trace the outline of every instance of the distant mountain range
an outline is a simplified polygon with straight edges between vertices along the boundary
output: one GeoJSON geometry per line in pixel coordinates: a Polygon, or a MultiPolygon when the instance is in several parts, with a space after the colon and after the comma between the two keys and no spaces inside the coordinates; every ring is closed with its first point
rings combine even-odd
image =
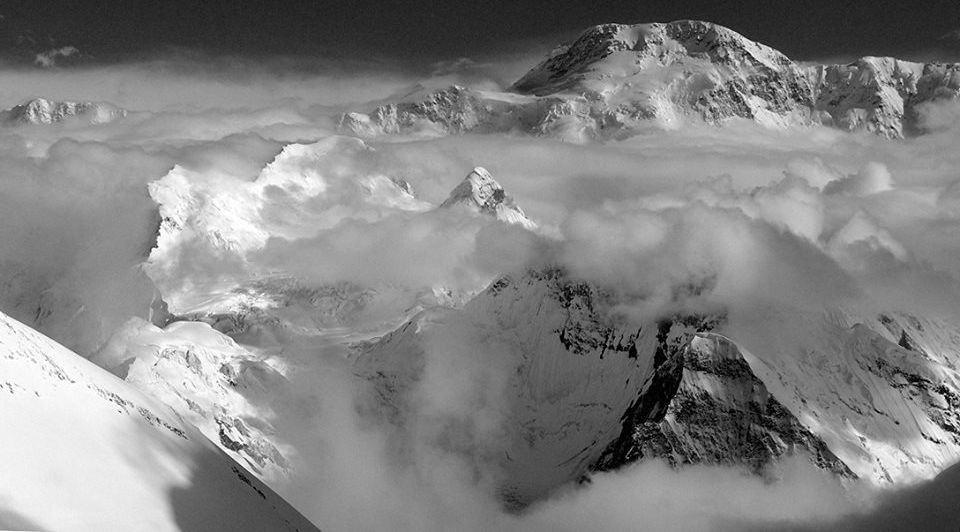
{"type": "Polygon", "coordinates": [[[339,118],[340,129],[363,137],[396,134],[438,135],[503,132],[548,136],[576,142],[624,138],[651,127],[674,129],[692,121],[719,125],[734,119],[747,119],[772,128],[823,124],[849,131],[868,131],[891,139],[924,133],[920,112],[925,104],[956,98],[960,91],[960,64],[918,63],[886,57],[865,57],[845,65],[813,65],[797,63],[774,49],[751,40],[730,29],[707,22],[685,20],[662,24],[606,24],[589,28],[571,43],[560,46],[503,93],[456,86],[431,92],[415,93],[403,101],[382,105],[370,111],[346,113],[339,118]]]}

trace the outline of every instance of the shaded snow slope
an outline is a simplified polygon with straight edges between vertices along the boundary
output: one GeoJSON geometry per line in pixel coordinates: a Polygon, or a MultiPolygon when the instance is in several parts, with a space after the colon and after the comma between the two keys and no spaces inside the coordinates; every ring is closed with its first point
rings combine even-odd
{"type": "Polygon", "coordinates": [[[461,395],[425,414],[456,423],[454,411],[461,407],[490,411],[490,419],[504,419],[497,440],[472,451],[468,447],[451,451],[479,452],[478,460],[497,473],[497,491],[508,505],[523,505],[547,494],[550,490],[585,473],[607,445],[620,433],[620,416],[648,383],[654,369],[655,330],[643,329],[638,324],[618,323],[603,312],[598,294],[588,285],[568,280],[560,272],[552,270],[502,278],[460,309],[426,311],[383,339],[357,347],[356,372],[372,381],[388,418],[402,427],[412,420],[409,409],[416,408],[418,386],[435,379],[435,372],[451,371],[451,376],[472,374],[463,368],[486,366],[485,381],[456,385],[461,395]]]}
{"type": "Polygon", "coordinates": [[[0,307],[11,316],[27,324],[84,356],[88,356],[103,346],[114,330],[132,316],[160,325],[165,324],[170,318],[166,305],[156,287],[140,266],[119,267],[113,272],[97,272],[97,276],[112,274],[112,282],[106,287],[103,282],[96,285],[102,290],[93,294],[88,287],[90,280],[78,272],[71,272],[59,278],[49,278],[30,266],[11,261],[0,261],[0,307]]]}
{"type": "Polygon", "coordinates": [[[64,530],[316,530],[310,523],[255,477],[220,451],[198,431],[154,399],[150,399],[108,373],[6,315],[0,314],[0,419],[0,451],[7,457],[0,494],[0,516],[15,515],[18,523],[34,528],[64,530]]]}

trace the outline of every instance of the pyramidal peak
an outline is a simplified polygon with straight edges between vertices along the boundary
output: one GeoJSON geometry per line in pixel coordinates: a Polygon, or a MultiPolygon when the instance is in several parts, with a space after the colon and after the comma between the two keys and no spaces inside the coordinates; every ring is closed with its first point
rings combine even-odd
{"type": "Polygon", "coordinates": [[[512,197],[507,195],[504,189],[491,175],[484,167],[476,167],[452,190],[448,198],[441,204],[439,208],[465,207],[473,211],[492,216],[506,223],[518,224],[528,229],[533,229],[538,226],[529,219],[512,197]]]}
{"type": "Polygon", "coordinates": [[[514,84],[513,89],[519,92],[541,95],[572,89],[576,92],[588,88],[589,82],[607,77],[622,78],[655,68],[698,60],[707,62],[715,66],[727,66],[735,69],[778,71],[797,69],[796,65],[780,52],[750,40],[735,31],[712,23],[693,20],[680,20],[668,23],[626,24],[604,24],[588,28],[571,44],[559,47],[553,53],[514,84]],[[620,55],[630,60],[615,60],[620,55]]]}

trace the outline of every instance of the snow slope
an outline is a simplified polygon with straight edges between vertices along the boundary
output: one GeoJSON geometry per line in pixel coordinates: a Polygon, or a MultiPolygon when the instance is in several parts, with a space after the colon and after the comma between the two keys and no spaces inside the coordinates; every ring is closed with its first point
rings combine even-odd
{"type": "Polygon", "coordinates": [[[879,484],[908,482],[931,478],[960,457],[960,327],[938,320],[900,312],[887,312],[871,316],[840,309],[827,309],[819,313],[792,309],[779,309],[733,323],[727,333],[752,354],[750,364],[772,394],[813,432],[823,438],[830,448],[857,476],[879,484]]]}
{"type": "Polygon", "coordinates": [[[290,474],[291,467],[285,454],[293,453],[277,437],[271,423],[274,414],[269,405],[268,397],[282,391],[287,383],[281,367],[275,368],[268,357],[250,351],[204,323],[177,321],[162,329],[140,319],[133,318],[113,335],[107,345],[91,357],[92,362],[110,371],[143,392],[169,406],[234,459],[266,481],[280,480],[290,474]]]}
{"type": "Polygon", "coordinates": [[[3,467],[3,486],[0,490],[0,525],[57,530],[258,530],[316,530],[308,521],[241,466],[232,461],[198,431],[167,408],[89,362],[15,320],[0,314],[0,423],[0,452],[8,458],[3,467]]]}

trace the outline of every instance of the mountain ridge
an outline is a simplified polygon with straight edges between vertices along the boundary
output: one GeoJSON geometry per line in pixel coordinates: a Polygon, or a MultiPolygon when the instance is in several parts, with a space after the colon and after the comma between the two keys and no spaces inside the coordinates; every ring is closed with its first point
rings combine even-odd
{"type": "Polygon", "coordinates": [[[800,65],[778,51],[717,24],[692,19],[664,23],[634,24],[604,24],[588,28],[569,44],[562,45],[503,92],[476,90],[459,86],[434,91],[416,100],[385,104],[366,114],[355,112],[341,114],[338,123],[340,130],[367,137],[398,134],[431,135],[502,132],[553,137],[576,142],[625,138],[652,126],[671,129],[692,121],[718,125],[733,119],[747,119],[771,128],[826,125],[847,131],[865,131],[892,139],[924,133],[919,109],[928,104],[956,98],[960,91],[960,64],[916,63],[889,58],[865,57],[846,65],[800,65]]]}

